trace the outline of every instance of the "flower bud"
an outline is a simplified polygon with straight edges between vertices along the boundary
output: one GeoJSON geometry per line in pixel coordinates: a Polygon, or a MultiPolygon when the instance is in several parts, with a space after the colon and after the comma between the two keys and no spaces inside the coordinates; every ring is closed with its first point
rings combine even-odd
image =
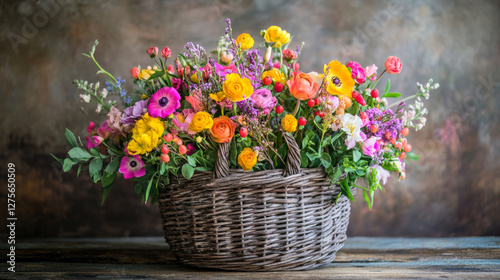
{"type": "Polygon", "coordinates": [[[158,48],[156,47],[152,47],[147,50],[148,56],[149,54],[151,58],[153,58],[157,56],[158,52],[158,48]]]}
{"type": "Polygon", "coordinates": [[[269,46],[266,51],[264,58],[264,64],[265,64],[269,61],[271,60],[272,51],[272,47],[270,46],[269,46]]]}
{"type": "Polygon", "coordinates": [[[221,62],[225,64],[228,64],[232,62],[234,58],[234,56],[231,52],[225,51],[223,51],[220,58],[221,62]]]}
{"type": "Polygon", "coordinates": [[[164,48],[163,49],[161,52],[161,56],[165,58],[166,59],[168,59],[171,55],[171,51],[168,46],[164,48]]]}

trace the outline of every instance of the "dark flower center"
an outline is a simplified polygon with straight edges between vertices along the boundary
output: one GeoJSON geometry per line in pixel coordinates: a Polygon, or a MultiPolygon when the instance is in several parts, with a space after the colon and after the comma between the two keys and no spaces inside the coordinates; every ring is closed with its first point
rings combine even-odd
{"type": "Polygon", "coordinates": [[[159,105],[163,107],[167,106],[168,102],[169,102],[167,97],[162,97],[159,101],[159,105]]]}
{"type": "Polygon", "coordinates": [[[340,80],[337,76],[333,76],[332,79],[331,79],[335,86],[339,87],[343,84],[342,83],[340,80]]]}
{"type": "Polygon", "coordinates": [[[129,165],[133,168],[137,166],[137,162],[134,160],[135,161],[131,161],[129,165]]]}

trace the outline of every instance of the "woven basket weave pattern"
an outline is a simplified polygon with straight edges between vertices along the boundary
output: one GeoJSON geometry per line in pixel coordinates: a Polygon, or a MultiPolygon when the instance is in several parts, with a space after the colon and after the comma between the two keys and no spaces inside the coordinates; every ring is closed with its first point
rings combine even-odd
{"type": "Polygon", "coordinates": [[[189,180],[172,180],[170,185],[160,188],[160,208],[166,240],[176,257],[183,263],[200,267],[245,271],[300,270],[311,269],[333,261],[336,253],[344,244],[349,219],[350,204],[346,196],[341,196],[336,204],[332,203],[340,191],[338,186],[330,187],[322,168],[301,169],[302,173],[284,177],[281,169],[252,172],[244,172],[240,170],[231,170],[229,176],[214,180],[212,172],[198,172],[189,180]]]}

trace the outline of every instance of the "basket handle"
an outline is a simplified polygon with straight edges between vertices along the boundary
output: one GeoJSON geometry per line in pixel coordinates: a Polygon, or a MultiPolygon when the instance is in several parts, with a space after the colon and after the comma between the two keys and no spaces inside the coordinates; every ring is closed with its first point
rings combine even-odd
{"type": "MultiPolygon", "coordinates": [[[[300,173],[301,157],[300,153],[300,149],[298,145],[293,136],[290,133],[284,132],[283,133],[288,149],[286,167],[284,171],[283,176],[288,176],[300,173]]],[[[218,150],[218,156],[214,171],[214,179],[223,178],[229,175],[229,149],[231,141],[226,143],[220,143],[218,150]]]]}

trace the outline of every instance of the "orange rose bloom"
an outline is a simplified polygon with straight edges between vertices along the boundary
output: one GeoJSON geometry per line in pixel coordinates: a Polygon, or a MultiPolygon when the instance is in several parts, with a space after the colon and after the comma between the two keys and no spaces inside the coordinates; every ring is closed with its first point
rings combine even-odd
{"type": "Polygon", "coordinates": [[[315,97],[319,88],[319,85],[313,81],[312,77],[307,74],[300,72],[293,72],[293,78],[286,82],[289,88],[291,95],[300,100],[305,100],[310,99],[315,97]]]}
{"type": "Polygon", "coordinates": [[[237,124],[232,121],[231,119],[226,116],[221,116],[219,117],[214,119],[213,121],[213,125],[210,129],[211,136],[212,140],[218,143],[225,143],[230,142],[234,135],[237,124]]]}

